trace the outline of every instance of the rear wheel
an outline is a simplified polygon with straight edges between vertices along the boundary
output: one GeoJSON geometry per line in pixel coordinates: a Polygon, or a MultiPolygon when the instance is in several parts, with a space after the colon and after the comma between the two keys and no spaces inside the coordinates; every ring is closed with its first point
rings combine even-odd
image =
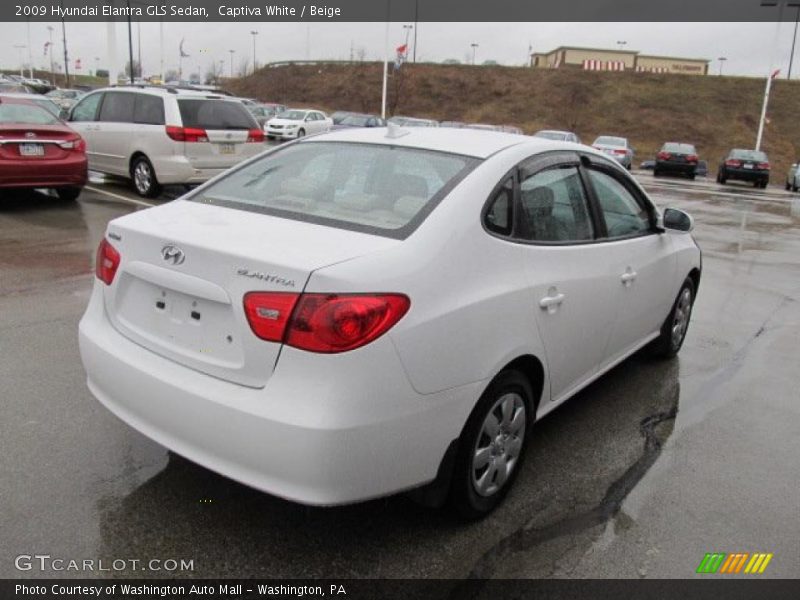
{"type": "Polygon", "coordinates": [[[485,391],[469,418],[460,437],[449,501],[462,517],[469,519],[477,519],[486,515],[499,505],[511,486],[519,470],[533,417],[533,393],[529,380],[516,370],[502,371],[485,391]]]}
{"type": "Polygon", "coordinates": [[[671,358],[677,355],[684,341],[688,328],[695,296],[695,287],[692,279],[688,276],[683,284],[670,313],[662,325],[660,336],[653,342],[651,348],[654,355],[663,358],[671,358]]]}
{"type": "Polygon", "coordinates": [[[64,201],[74,201],[78,198],[82,191],[82,187],[62,187],[55,190],[59,198],[64,201]]]}
{"type": "Polygon", "coordinates": [[[131,174],[135,190],[140,196],[151,198],[158,196],[161,191],[161,186],[156,178],[156,174],[150,161],[144,156],[139,156],[133,160],[131,167],[131,174]]]}

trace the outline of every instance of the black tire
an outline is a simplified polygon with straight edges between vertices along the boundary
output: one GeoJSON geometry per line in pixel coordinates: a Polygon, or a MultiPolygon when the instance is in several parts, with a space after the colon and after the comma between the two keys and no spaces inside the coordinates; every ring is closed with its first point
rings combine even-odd
{"type": "MultiPolygon", "coordinates": [[[[499,505],[511,487],[521,467],[534,418],[533,390],[527,378],[517,371],[509,370],[500,373],[485,390],[466,423],[459,440],[448,501],[461,517],[470,520],[479,519],[487,515],[499,505]],[[497,414],[499,403],[504,399],[513,398],[512,415],[518,415],[517,397],[521,400],[520,406],[524,407],[522,436],[508,436],[497,444],[483,430],[490,413],[497,414]],[[483,472],[488,478],[489,486],[483,494],[479,492],[474,478],[479,469],[474,464],[479,444],[488,443],[492,450],[484,446],[483,451],[490,451],[488,464],[483,472]],[[503,464],[505,479],[492,492],[491,487],[497,479],[500,470],[495,468],[495,464],[503,464]],[[507,452],[513,452],[512,443],[519,451],[510,467],[506,462],[507,452]],[[496,457],[495,451],[503,453],[496,457]]],[[[501,422],[498,436],[503,436],[503,422],[501,422]]]]}
{"type": "Polygon", "coordinates": [[[724,175],[720,175],[718,178],[718,182],[723,185],[725,185],[727,181],[727,179],[724,175]]]}
{"type": "Polygon", "coordinates": [[[301,137],[305,136],[305,130],[301,128],[301,129],[298,130],[297,134],[297,138],[301,138],[301,137]]]}
{"type": "Polygon", "coordinates": [[[786,181],[785,186],[785,190],[788,191],[790,190],[792,186],[791,185],[788,181],[786,181]]]}
{"type": "Polygon", "coordinates": [[[791,186],[791,191],[796,193],[798,190],[799,189],[797,185],[793,183],[791,186]]]}
{"type": "Polygon", "coordinates": [[[654,168],[653,172],[653,176],[656,177],[660,177],[661,175],[661,171],[657,169],[654,168]]]}
{"type": "Polygon", "coordinates": [[[663,323],[659,337],[654,340],[651,345],[651,351],[654,356],[659,358],[668,359],[676,356],[683,344],[689,325],[696,292],[693,280],[688,276],[682,286],[673,304],[671,311],[663,323]],[[685,321],[680,337],[675,335],[673,329],[676,324],[676,316],[686,289],[689,293],[688,315],[683,309],[685,321]]]}
{"type": "Polygon", "coordinates": [[[690,180],[694,181],[696,178],[696,174],[691,174],[688,176],[690,180]]]}
{"type": "Polygon", "coordinates": [[[138,156],[131,162],[131,177],[134,189],[141,197],[152,198],[157,197],[161,192],[162,188],[157,179],[156,173],[150,161],[144,156],[138,156]]]}
{"type": "Polygon", "coordinates": [[[83,188],[81,187],[65,187],[61,188],[56,188],[56,192],[59,198],[64,201],[69,202],[75,201],[81,193],[83,188]]]}

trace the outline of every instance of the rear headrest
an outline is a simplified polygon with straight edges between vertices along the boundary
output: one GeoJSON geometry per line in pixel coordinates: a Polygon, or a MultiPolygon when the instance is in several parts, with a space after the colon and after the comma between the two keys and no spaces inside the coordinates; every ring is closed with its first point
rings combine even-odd
{"type": "Polygon", "coordinates": [[[291,195],[305,197],[313,199],[319,193],[321,186],[317,183],[308,179],[296,178],[289,178],[282,181],[280,185],[281,192],[291,195]]]}
{"type": "Polygon", "coordinates": [[[425,205],[427,203],[427,199],[423,197],[413,196],[401,196],[395,203],[393,207],[393,212],[399,216],[409,219],[416,215],[425,205]]]}
{"type": "Polygon", "coordinates": [[[555,199],[553,190],[547,187],[538,187],[528,190],[522,190],[523,202],[526,208],[530,211],[541,211],[546,212],[551,211],[555,203],[555,199]]]}
{"type": "Polygon", "coordinates": [[[348,194],[334,199],[334,204],[340,207],[352,210],[368,211],[379,208],[378,202],[379,196],[375,194],[348,194]]]}

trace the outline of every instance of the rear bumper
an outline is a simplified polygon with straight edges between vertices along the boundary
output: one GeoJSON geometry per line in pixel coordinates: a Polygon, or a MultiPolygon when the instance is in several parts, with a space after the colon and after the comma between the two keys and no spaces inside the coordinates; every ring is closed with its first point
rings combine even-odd
{"type": "Polygon", "coordinates": [[[388,335],[355,352],[323,356],[284,347],[278,366],[263,389],[248,388],[212,377],[172,362],[122,337],[108,322],[102,300],[102,284],[96,283],[90,304],[79,328],[80,353],[87,373],[88,387],[98,400],[123,421],[155,441],[205,467],[250,486],[287,499],[310,505],[331,505],[355,502],[410,489],[433,480],[450,442],[460,435],[460,430],[480,392],[480,383],[421,397],[411,388],[388,335]]]}
{"type": "Polygon", "coordinates": [[[764,171],[745,169],[737,169],[727,167],[723,172],[726,179],[746,181],[748,182],[761,181],[769,181],[770,175],[770,171],[764,171]]]}
{"type": "Polygon", "coordinates": [[[187,184],[202,183],[224,172],[242,162],[262,152],[267,149],[265,145],[260,143],[246,143],[241,153],[235,157],[227,156],[220,157],[215,161],[214,157],[193,158],[185,155],[172,155],[161,157],[149,157],[156,172],[156,176],[160,184],[187,184]]]}
{"type": "Polygon", "coordinates": [[[74,158],[55,160],[42,160],[32,161],[23,165],[19,163],[8,163],[0,160],[0,188],[72,187],[82,187],[86,183],[88,175],[86,155],[79,155],[74,158]]]}
{"type": "Polygon", "coordinates": [[[687,175],[692,175],[696,174],[697,168],[696,164],[686,163],[679,163],[664,161],[665,162],[657,161],[655,167],[655,169],[662,173],[671,173],[687,175]]]}

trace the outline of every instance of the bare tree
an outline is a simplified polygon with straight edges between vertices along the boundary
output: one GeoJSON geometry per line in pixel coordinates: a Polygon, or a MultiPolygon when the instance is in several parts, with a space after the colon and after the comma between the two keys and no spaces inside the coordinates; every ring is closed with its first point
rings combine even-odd
{"type": "Polygon", "coordinates": [[[250,70],[250,59],[245,57],[240,59],[238,70],[237,72],[239,77],[244,77],[248,75],[250,70]]]}

